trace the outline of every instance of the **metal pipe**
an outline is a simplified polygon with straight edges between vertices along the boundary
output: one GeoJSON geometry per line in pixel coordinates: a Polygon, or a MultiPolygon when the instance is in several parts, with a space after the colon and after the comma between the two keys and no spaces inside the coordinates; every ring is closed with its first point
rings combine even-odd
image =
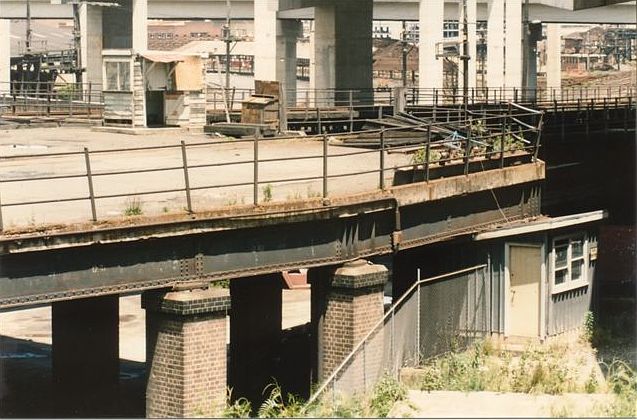
{"type": "Polygon", "coordinates": [[[189,214],[193,212],[192,206],[189,176],[187,158],[187,152],[185,143],[182,139],[181,144],[182,159],[184,176],[186,198],[187,202],[187,210],[189,214]]]}

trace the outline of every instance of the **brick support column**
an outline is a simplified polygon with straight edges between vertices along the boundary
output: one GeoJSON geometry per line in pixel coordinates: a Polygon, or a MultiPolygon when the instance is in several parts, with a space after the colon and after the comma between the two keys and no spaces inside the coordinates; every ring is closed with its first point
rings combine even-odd
{"type": "Polygon", "coordinates": [[[147,310],[147,364],[148,380],[146,392],[146,416],[151,418],[164,417],[186,417],[218,415],[225,403],[227,375],[226,326],[226,314],[230,306],[230,298],[227,290],[221,289],[204,290],[166,293],[165,294],[145,293],[142,298],[142,306],[147,310]]]}
{"type": "Polygon", "coordinates": [[[319,342],[321,346],[320,376],[321,380],[325,380],[383,316],[383,289],[388,277],[388,271],[385,266],[368,264],[366,260],[357,260],[336,270],[332,279],[330,289],[326,295],[325,313],[319,334],[319,342]]]}
{"type": "Polygon", "coordinates": [[[280,273],[236,279],[230,281],[230,291],[232,302],[232,312],[230,320],[230,384],[233,398],[244,397],[251,401],[254,407],[258,408],[264,398],[263,393],[264,388],[272,382],[276,371],[281,339],[282,317],[282,278],[280,273]]]}
{"type": "Polygon", "coordinates": [[[56,302],[52,304],[52,371],[57,415],[64,417],[88,416],[88,417],[109,415],[114,407],[119,380],[119,295],[56,302]]]}

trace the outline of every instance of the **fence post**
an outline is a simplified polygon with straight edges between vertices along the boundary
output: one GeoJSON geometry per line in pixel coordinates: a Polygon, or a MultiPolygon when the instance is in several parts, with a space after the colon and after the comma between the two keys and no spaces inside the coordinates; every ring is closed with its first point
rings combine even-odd
{"type": "Polygon", "coordinates": [[[327,198],[328,194],[328,140],[327,135],[323,135],[323,180],[322,178],[323,186],[323,198],[327,198]]]}
{"type": "Polygon", "coordinates": [[[363,369],[362,367],[363,373],[363,388],[364,392],[367,392],[367,383],[366,362],[366,340],[364,340],[362,345],[363,359],[363,369]]]}
{"type": "Polygon", "coordinates": [[[392,373],[394,374],[394,378],[396,373],[394,370],[396,365],[395,362],[395,311],[392,307],[391,314],[391,322],[390,349],[390,355],[391,355],[390,359],[392,362],[392,373]]]}
{"type": "Polygon", "coordinates": [[[91,117],[91,106],[92,88],[92,83],[89,82],[88,87],[88,101],[87,114],[89,121],[91,117]]]}
{"type": "Polygon", "coordinates": [[[505,116],[502,121],[501,134],[500,149],[500,166],[501,170],[504,166],[505,146],[506,135],[506,131],[507,117],[505,116]]]}
{"type": "Polygon", "coordinates": [[[89,151],[87,147],[84,148],[85,163],[86,167],[87,179],[89,191],[89,197],[91,206],[92,218],[93,222],[97,221],[96,208],[94,190],[91,167],[90,162],[90,158],[89,151]]]}
{"type": "Polygon", "coordinates": [[[69,96],[69,116],[72,117],[73,115],[73,98],[75,94],[75,88],[73,87],[69,96]]]}
{"type": "Polygon", "coordinates": [[[259,128],[255,132],[253,148],[253,203],[256,207],[258,204],[258,184],[259,184],[258,180],[259,178],[258,169],[259,149],[258,151],[259,132],[259,128]]]}
{"type": "Polygon", "coordinates": [[[608,133],[608,113],[607,104],[607,100],[606,96],[603,100],[603,108],[604,128],[604,135],[606,136],[608,133]]]}
{"type": "Polygon", "coordinates": [[[187,203],[187,209],[188,213],[193,213],[192,205],[189,178],[187,159],[187,152],[185,143],[182,139],[181,144],[182,160],[183,166],[185,186],[186,197],[187,203]]]}
{"type": "Polygon", "coordinates": [[[427,182],[429,181],[430,165],[430,153],[431,131],[431,125],[428,125],[427,130],[427,136],[425,152],[425,181],[427,182]]]}
{"type": "Polygon", "coordinates": [[[318,103],[317,104],[317,129],[318,133],[316,134],[323,134],[322,131],[321,116],[320,107],[318,103]]]}
{"type": "Polygon", "coordinates": [[[421,354],[420,344],[421,330],[421,295],[420,272],[420,268],[417,271],[417,277],[416,281],[418,282],[416,291],[417,295],[417,303],[416,326],[417,324],[416,331],[416,366],[420,366],[421,354]]]}
{"type": "Polygon", "coordinates": [[[349,124],[350,126],[348,131],[353,132],[354,123],[353,108],[353,94],[351,88],[349,91],[349,124]]]}
{"type": "Polygon", "coordinates": [[[468,176],[469,170],[469,164],[471,149],[471,135],[472,123],[472,119],[473,118],[469,117],[468,122],[468,127],[466,140],[465,155],[465,159],[464,174],[468,176]]]}
{"type": "Polygon", "coordinates": [[[381,190],[385,190],[384,171],[385,173],[385,159],[384,155],[385,149],[385,141],[384,136],[385,130],[383,129],[380,133],[380,175],[379,186],[381,190]]]}

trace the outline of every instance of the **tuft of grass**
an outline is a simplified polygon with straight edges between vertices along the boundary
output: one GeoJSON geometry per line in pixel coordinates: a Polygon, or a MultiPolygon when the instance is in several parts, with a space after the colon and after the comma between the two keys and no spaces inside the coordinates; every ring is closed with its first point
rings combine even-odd
{"type": "Polygon", "coordinates": [[[252,409],[251,404],[246,398],[242,397],[232,402],[232,389],[228,388],[226,403],[226,408],[221,412],[221,417],[226,418],[250,418],[251,411],[252,409]]]}
{"type": "Polygon", "coordinates": [[[272,201],[273,196],[272,189],[273,189],[271,184],[268,184],[262,188],[263,198],[263,202],[267,202],[265,203],[272,201]]]}
{"type": "Polygon", "coordinates": [[[287,394],[287,398],[284,398],[281,388],[276,381],[266,387],[263,392],[265,395],[269,390],[269,397],[263,402],[258,411],[258,417],[263,418],[282,418],[301,417],[303,405],[301,400],[292,394],[287,394]]]}
{"type": "Polygon", "coordinates": [[[129,197],[126,202],[125,209],[124,207],[123,214],[126,216],[138,216],[143,214],[143,205],[142,200],[138,197],[129,197]]]}
{"type": "Polygon", "coordinates": [[[604,365],[607,371],[606,380],[612,393],[614,394],[613,402],[601,408],[600,416],[615,417],[624,417],[633,418],[637,417],[637,372],[625,361],[616,359],[609,365],[604,365]]]}
{"type": "Polygon", "coordinates": [[[399,382],[391,376],[384,375],[374,388],[369,404],[370,408],[375,416],[382,417],[386,417],[396,402],[406,399],[407,391],[403,384],[399,382]]]}

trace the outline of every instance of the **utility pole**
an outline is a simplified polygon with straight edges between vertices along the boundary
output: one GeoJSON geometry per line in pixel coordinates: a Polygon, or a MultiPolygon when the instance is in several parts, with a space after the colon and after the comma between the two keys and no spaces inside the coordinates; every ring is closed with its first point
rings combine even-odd
{"type": "Polygon", "coordinates": [[[468,101],[469,69],[468,71],[470,56],[469,51],[468,30],[467,7],[467,0],[463,0],[463,51],[461,57],[462,62],[463,60],[463,105],[466,113],[468,109],[468,101]]]}
{"type": "Polygon", "coordinates": [[[31,53],[32,29],[31,28],[31,7],[30,0],[27,0],[26,5],[26,53],[29,54],[31,53]]]}
{"type": "Polygon", "coordinates": [[[402,48],[402,86],[405,87],[407,86],[407,63],[408,59],[407,38],[407,31],[406,22],[404,19],[402,22],[402,40],[401,44],[402,48]]]}
{"type": "Polygon", "coordinates": [[[73,46],[75,54],[75,80],[81,92],[82,80],[82,74],[83,74],[81,54],[81,39],[80,16],[80,4],[77,2],[72,3],[74,25],[73,30],[73,36],[74,44],[73,46]]]}
{"type": "Polygon", "coordinates": [[[229,91],[230,85],[230,61],[231,41],[232,43],[231,36],[230,26],[231,18],[231,0],[226,0],[226,21],[223,27],[222,31],[226,49],[225,52],[225,89],[229,91]]]}

